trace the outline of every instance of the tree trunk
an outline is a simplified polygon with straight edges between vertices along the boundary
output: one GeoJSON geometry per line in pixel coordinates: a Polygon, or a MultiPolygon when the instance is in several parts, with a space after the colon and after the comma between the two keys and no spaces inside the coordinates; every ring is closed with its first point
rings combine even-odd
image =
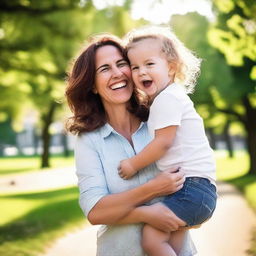
{"type": "Polygon", "coordinates": [[[228,120],[227,121],[224,127],[223,131],[223,135],[226,145],[228,152],[228,154],[230,158],[233,158],[234,154],[233,146],[230,134],[229,135],[229,130],[231,122],[232,121],[228,120]]]}
{"type": "Polygon", "coordinates": [[[69,151],[68,146],[67,136],[65,132],[62,132],[61,135],[62,144],[63,148],[63,152],[65,157],[69,157],[70,155],[69,151]]]}
{"type": "Polygon", "coordinates": [[[243,103],[245,107],[246,111],[246,118],[244,123],[247,133],[247,142],[249,157],[250,164],[249,165],[249,174],[251,174],[256,175],[256,117],[256,109],[252,107],[248,98],[246,97],[243,98],[243,103]]]}
{"type": "Polygon", "coordinates": [[[249,163],[250,161],[249,170],[249,174],[253,174],[256,175],[256,127],[253,127],[255,128],[248,131],[247,141],[249,156],[249,163]]]}
{"type": "Polygon", "coordinates": [[[209,142],[212,149],[215,150],[216,148],[216,137],[213,131],[213,128],[209,128],[207,129],[209,136],[209,142]]]}
{"type": "Polygon", "coordinates": [[[38,133],[37,135],[36,127],[33,127],[33,140],[34,154],[36,157],[38,154],[39,139],[38,133]]]}
{"type": "Polygon", "coordinates": [[[4,156],[4,145],[0,143],[0,157],[4,156]]]}
{"type": "Polygon", "coordinates": [[[50,142],[51,136],[49,132],[49,128],[51,124],[53,121],[54,115],[57,105],[57,103],[56,102],[52,102],[50,105],[48,113],[44,114],[42,117],[43,123],[42,138],[43,146],[43,150],[41,158],[41,168],[45,168],[50,167],[49,157],[50,155],[50,142]]]}

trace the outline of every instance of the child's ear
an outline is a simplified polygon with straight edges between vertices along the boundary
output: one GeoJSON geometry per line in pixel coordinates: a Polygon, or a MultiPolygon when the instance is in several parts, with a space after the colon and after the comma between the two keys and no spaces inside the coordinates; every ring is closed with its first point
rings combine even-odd
{"type": "Polygon", "coordinates": [[[169,63],[169,72],[168,73],[170,77],[176,76],[175,75],[175,74],[177,70],[177,65],[174,63],[169,63]]]}

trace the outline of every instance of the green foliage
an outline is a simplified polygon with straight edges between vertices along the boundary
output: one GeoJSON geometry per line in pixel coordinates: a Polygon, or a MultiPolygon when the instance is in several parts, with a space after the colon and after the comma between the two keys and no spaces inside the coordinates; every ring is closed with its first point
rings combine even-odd
{"type": "Polygon", "coordinates": [[[171,24],[175,32],[185,45],[194,52],[198,56],[202,59],[201,72],[194,92],[191,96],[199,112],[204,119],[206,127],[222,127],[225,123],[226,118],[223,114],[216,112],[216,104],[226,105],[225,101],[220,97],[216,97],[216,87],[220,88],[220,90],[230,90],[234,82],[230,68],[225,61],[224,57],[215,49],[211,47],[207,39],[207,33],[211,24],[205,17],[195,13],[189,13],[185,15],[176,15],[172,17],[171,24]]]}
{"type": "Polygon", "coordinates": [[[7,122],[0,122],[0,131],[1,129],[0,138],[0,146],[1,144],[1,143],[13,145],[16,143],[15,138],[15,133],[12,129],[11,125],[10,120],[5,121],[7,122]]]}
{"type": "Polygon", "coordinates": [[[227,0],[223,1],[215,0],[213,2],[219,12],[218,15],[218,21],[214,27],[209,31],[209,39],[212,45],[225,55],[227,61],[230,65],[237,66],[243,66],[245,63],[245,59],[247,58],[254,62],[254,66],[255,68],[256,56],[256,2],[251,0],[244,1],[240,0],[227,0]]]}

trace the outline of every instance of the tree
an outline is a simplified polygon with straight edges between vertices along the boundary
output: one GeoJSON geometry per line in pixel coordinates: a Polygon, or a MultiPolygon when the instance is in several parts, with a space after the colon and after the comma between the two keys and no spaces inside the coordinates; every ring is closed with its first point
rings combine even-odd
{"type": "MultiPolygon", "coordinates": [[[[49,130],[50,125],[56,119],[56,114],[61,108],[63,100],[66,72],[68,64],[84,40],[91,34],[106,31],[122,36],[134,23],[129,16],[127,11],[128,5],[124,8],[116,6],[108,6],[102,10],[98,10],[93,6],[92,1],[59,0],[51,1],[41,1],[32,0],[24,2],[18,1],[4,1],[0,2],[1,14],[0,18],[3,37],[0,41],[1,56],[0,57],[1,64],[0,73],[5,74],[7,77],[12,72],[18,75],[13,76],[7,91],[13,95],[16,95],[17,88],[24,87],[24,98],[29,98],[39,112],[40,125],[42,132],[41,136],[43,141],[43,150],[41,166],[46,167],[50,166],[49,159],[49,148],[51,136],[49,130]]],[[[25,105],[18,101],[15,109],[18,113],[19,106],[25,105]]],[[[0,87],[6,86],[4,77],[0,82],[0,87]]]]}
{"type": "Polygon", "coordinates": [[[194,92],[191,96],[198,111],[204,120],[206,129],[209,136],[209,140],[213,149],[216,147],[216,133],[221,133],[225,126],[226,118],[227,120],[226,114],[219,113],[216,108],[216,102],[222,102],[223,100],[215,96],[218,85],[224,86],[228,86],[233,83],[232,74],[230,68],[226,62],[224,57],[214,48],[209,43],[207,39],[207,33],[211,25],[207,18],[196,13],[189,13],[185,15],[176,15],[171,18],[171,26],[175,33],[188,48],[195,52],[195,54],[202,59],[201,72],[194,92]],[[222,80],[224,76],[226,80],[222,80]],[[223,129],[219,128],[223,126],[223,129]]]}
{"type": "Polygon", "coordinates": [[[82,7],[78,5],[79,1],[68,0],[64,1],[48,1],[40,2],[32,0],[27,2],[15,1],[1,1],[0,5],[1,11],[1,16],[0,20],[1,24],[2,37],[0,42],[1,56],[0,58],[1,64],[0,72],[3,76],[0,81],[0,85],[13,100],[8,101],[2,93],[0,97],[10,110],[8,113],[14,120],[19,111],[19,107],[24,106],[24,101],[30,99],[38,110],[40,114],[41,125],[42,129],[43,150],[41,167],[49,167],[49,145],[50,141],[49,126],[53,122],[55,113],[60,106],[59,102],[63,95],[66,66],[78,45],[78,42],[86,35],[86,30],[82,30],[80,25],[85,24],[88,19],[84,12],[93,6],[89,3],[82,7]],[[18,101],[16,97],[19,93],[21,96],[18,101]]]}
{"type": "Polygon", "coordinates": [[[232,72],[234,79],[234,83],[227,86],[218,86],[218,94],[225,100],[225,104],[217,106],[218,110],[229,115],[242,123],[247,135],[247,143],[250,160],[249,174],[256,174],[256,95],[256,10],[256,2],[252,0],[248,0],[244,1],[240,0],[229,0],[223,1],[215,0],[213,1],[217,17],[217,21],[209,32],[209,40],[212,46],[219,50],[224,55],[227,62],[231,67],[232,72]]]}

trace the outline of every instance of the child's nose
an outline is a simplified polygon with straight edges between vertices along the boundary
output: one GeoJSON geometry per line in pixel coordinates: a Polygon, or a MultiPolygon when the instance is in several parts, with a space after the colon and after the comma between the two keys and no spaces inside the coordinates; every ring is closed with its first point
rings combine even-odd
{"type": "Polygon", "coordinates": [[[145,68],[140,68],[139,71],[139,75],[141,76],[146,74],[146,72],[145,68]]]}

